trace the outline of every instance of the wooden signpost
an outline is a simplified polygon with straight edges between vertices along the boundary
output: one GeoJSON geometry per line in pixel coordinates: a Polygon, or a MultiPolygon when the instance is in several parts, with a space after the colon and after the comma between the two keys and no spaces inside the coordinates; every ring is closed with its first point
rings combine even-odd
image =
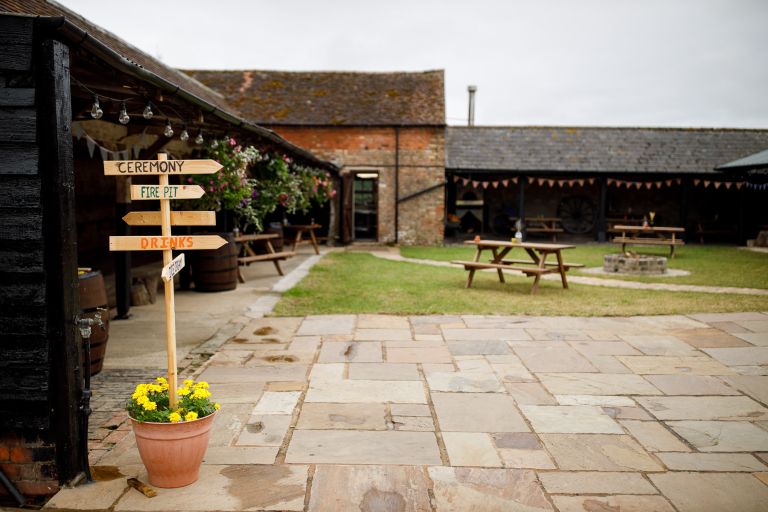
{"type": "Polygon", "coordinates": [[[166,329],[168,364],[169,401],[172,408],[177,404],[177,378],[175,308],[173,277],[185,266],[184,253],[179,254],[174,260],[172,250],[217,249],[228,242],[216,235],[172,236],[171,226],[215,225],[215,212],[170,211],[170,200],[200,198],[205,191],[197,185],[169,185],[169,175],[198,174],[212,174],[218,172],[223,166],[212,160],[168,160],[165,154],[160,153],[157,160],[109,161],[104,163],[104,175],[127,176],[144,174],[159,175],[159,185],[135,185],[131,187],[131,198],[137,200],[160,200],[160,212],[130,212],[122,218],[128,225],[161,226],[161,236],[109,236],[110,251],[144,250],[162,250],[164,266],[161,273],[165,289],[166,329]]]}

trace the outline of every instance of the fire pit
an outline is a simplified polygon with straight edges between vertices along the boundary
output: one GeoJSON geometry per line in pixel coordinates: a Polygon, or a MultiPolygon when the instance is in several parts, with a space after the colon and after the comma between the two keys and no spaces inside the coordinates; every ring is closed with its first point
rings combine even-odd
{"type": "Polygon", "coordinates": [[[603,271],[610,273],[616,273],[634,275],[664,275],[667,271],[667,258],[658,256],[626,254],[609,254],[604,256],[604,260],[603,271]]]}

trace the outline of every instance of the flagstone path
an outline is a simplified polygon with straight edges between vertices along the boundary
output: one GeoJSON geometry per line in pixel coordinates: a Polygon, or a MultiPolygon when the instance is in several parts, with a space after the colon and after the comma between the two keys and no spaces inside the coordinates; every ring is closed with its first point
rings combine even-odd
{"type": "Polygon", "coordinates": [[[768,312],[673,316],[590,318],[502,316],[426,316],[336,315],[299,318],[236,318],[232,324],[243,327],[220,345],[202,365],[191,364],[186,371],[206,381],[221,404],[198,482],[182,489],[158,489],[158,496],[151,499],[126,486],[124,475],[147,480],[130,431],[118,425],[119,438],[112,449],[91,452],[100,482],[62,491],[47,504],[48,509],[136,511],[238,511],[242,510],[343,511],[623,511],[764,511],[768,502],[768,312]]]}

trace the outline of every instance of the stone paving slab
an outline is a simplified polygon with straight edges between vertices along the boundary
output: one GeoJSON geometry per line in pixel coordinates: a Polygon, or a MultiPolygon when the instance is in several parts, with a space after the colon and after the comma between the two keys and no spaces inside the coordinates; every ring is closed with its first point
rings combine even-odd
{"type": "MultiPolygon", "coordinates": [[[[609,511],[765,510],[768,483],[768,364],[765,359],[768,314],[760,313],[618,318],[591,318],[458,315],[407,317],[384,315],[348,315],[246,319],[226,325],[228,334],[204,350],[214,356],[197,360],[184,374],[209,381],[214,398],[222,403],[203,464],[201,480],[185,489],[160,491],[158,498],[148,499],[125,487],[124,478],[68,490],[49,503],[51,509],[132,511],[231,510],[373,511],[384,510],[466,511],[509,510],[609,511]]],[[[100,469],[145,477],[121,404],[129,390],[97,381],[95,415],[104,426],[91,429],[92,459],[100,469]]]]}

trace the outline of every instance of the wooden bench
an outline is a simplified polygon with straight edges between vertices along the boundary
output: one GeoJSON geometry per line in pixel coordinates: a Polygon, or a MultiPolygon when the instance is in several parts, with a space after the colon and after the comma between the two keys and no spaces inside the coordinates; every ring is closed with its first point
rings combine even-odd
{"type": "MultiPolygon", "coordinates": [[[[533,264],[533,262],[527,260],[509,259],[504,259],[501,263],[510,265],[517,264],[533,264]]],[[[583,264],[563,262],[563,266],[565,270],[572,268],[582,268],[586,265],[583,264]]],[[[546,262],[544,267],[557,267],[559,263],[553,262],[546,262]]]]}
{"type": "Polygon", "coordinates": [[[246,265],[253,262],[261,261],[284,260],[290,257],[295,256],[296,252],[287,251],[282,252],[259,254],[251,256],[238,257],[238,263],[241,265],[246,265]]]}
{"type": "Polygon", "coordinates": [[[700,243],[705,243],[704,236],[711,236],[723,238],[735,238],[737,235],[737,229],[729,227],[720,223],[713,223],[699,222],[697,225],[697,229],[696,234],[698,235],[700,243]]]}
{"type": "Polygon", "coordinates": [[[457,260],[450,263],[464,265],[465,270],[476,269],[496,269],[518,271],[523,272],[530,275],[557,272],[557,270],[551,270],[547,268],[541,268],[530,266],[515,266],[502,263],[491,263],[467,261],[461,261],[457,260]]]}
{"type": "Polygon", "coordinates": [[[638,237],[614,237],[613,243],[622,243],[622,252],[626,252],[626,245],[665,245],[670,247],[670,257],[674,258],[676,246],[682,246],[686,244],[683,240],[675,239],[657,239],[638,237]]]}
{"type": "Polygon", "coordinates": [[[253,262],[264,261],[271,261],[274,265],[279,275],[283,276],[284,274],[280,266],[279,262],[295,255],[295,251],[288,251],[276,252],[271,244],[271,240],[278,238],[278,234],[250,234],[236,236],[235,240],[238,245],[238,255],[237,259],[238,263],[238,281],[245,284],[244,278],[240,270],[240,266],[246,266],[253,262]],[[253,242],[263,244],[267,252],[262,254],[258,254],[248,245],[253,242]]]}

